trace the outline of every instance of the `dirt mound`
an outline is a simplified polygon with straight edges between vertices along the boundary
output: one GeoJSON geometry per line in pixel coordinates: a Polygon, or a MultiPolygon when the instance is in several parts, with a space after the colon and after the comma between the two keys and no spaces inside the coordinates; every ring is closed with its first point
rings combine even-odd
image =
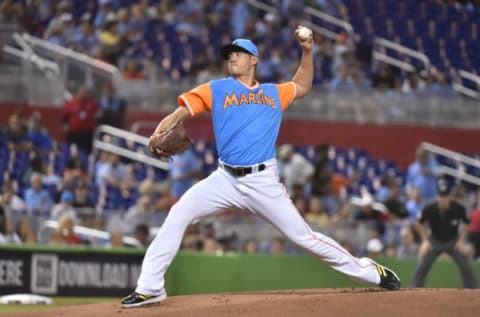
{"type": "Polygon", "coordinates": [[[19,313],[9,316],[28,317],[65,317],[69,316],[82,317],[103,316],[131,317],[172,316],[178,317],[189,316],[201,317],[232,316],[264,317],[275,316],[370,316],[420,316],[424,317],[433,316],[437,317],[446,316],[478,316],[480,304],[480,290],[432,289],[404,289],[396,292],[373,289],[316,289],[312,290],[277,291],[263,292],[212,294],[178,296],[170,297],[164,302],[147,307],[124,309],[117,303],[109,303],[89,305],[59,307],[32,312],[19,313]]]}

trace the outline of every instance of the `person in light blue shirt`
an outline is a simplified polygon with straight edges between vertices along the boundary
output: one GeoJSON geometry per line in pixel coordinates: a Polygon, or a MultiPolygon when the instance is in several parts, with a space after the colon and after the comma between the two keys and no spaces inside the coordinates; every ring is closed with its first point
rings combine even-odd
{"type": "Polygon", "coordinates": [[[45,217],[49,217],[52,205],[52,199],[49,194],[47,190],[42,188],[42,179],[40,173],[33,173],[30,179],[31,184],[30,188],[26,189],[25,194],[25,203],[28,211],[30,215],[34,216],[45,217]]]}
{"type": "Polygon", "coordinates": [[[201,160],[190,147],[183,153],[173,156],[170,162],[169,175],[171,181],[170,188],[170,192],[171,198],[175,201],[179,199],[194,183],[197,180],[203,176],[203,164],[201,160]]]}
{"type": "Polygon", "coordinates": [[[437,195],[436,184],[436,176],[438,168],[438,163],[422,147],[418,147],[416,153],[416,161],[410,165],[407,172],[405,189],[406,189],[407,194],[411,192],[413,188],[417,188],[420,194],[423,203],[434,199],[437,195]]]}

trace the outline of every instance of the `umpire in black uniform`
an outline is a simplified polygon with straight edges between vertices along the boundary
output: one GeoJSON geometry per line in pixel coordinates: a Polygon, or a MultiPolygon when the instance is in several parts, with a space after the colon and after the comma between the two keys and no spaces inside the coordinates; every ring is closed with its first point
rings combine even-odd
{"type": "Polygon", "coordinates": [[[422,239],[422,243],[419,254],[420,258],[413,280],[413,287],[424,287],[427,275],[432,265],[438,256],[445,252],[451,256],[459,268],[461,273],[464,288],[477,288],[477,280],[472,267],[466,254],[466,237],[468,228],[465,224],[469,223],[465,208],[460,204],[452,200],[450,193],[451,189],[447,180],[443,178],[439,178],[437,182],[438,195],[436,201],[427,204],[423,209],[420,215],[417,226],[422,239]],[[425,227],[425,222],[429,225],[429,233],[425,227]]]}

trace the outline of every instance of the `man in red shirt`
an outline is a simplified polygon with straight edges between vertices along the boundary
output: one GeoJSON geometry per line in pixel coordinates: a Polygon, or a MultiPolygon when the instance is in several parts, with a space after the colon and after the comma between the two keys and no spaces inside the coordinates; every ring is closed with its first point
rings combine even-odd
{"type": "Polygon", "coordinates": [[[96,127],[99,114],[99,108],[98,103],[94,98],[89,95],[89,90],[85,87],[80,87],[78,94],[66,103],[63,110],[63,128],[66,134],[67,143],[74,143],[78,145],[80,149],[91,154],[93,134],[96,127]]]}
{"type": "Polygon", "coordinates": [[[475,249],[475,253],[474,256],[476,259],[480,259],[480,209],[475,209],[477,210],[473,210],[470,214],[470,223],[468,229],[468,241],[473,245],[475,249]]]}

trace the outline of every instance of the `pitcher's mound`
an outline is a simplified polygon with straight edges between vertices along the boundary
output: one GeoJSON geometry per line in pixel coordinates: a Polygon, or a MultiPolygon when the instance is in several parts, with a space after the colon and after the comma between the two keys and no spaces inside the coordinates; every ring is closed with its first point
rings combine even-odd
{"type": "Polygon", "coordinates": [[[173,316],[177,317],[188,316],[201,317],[206,316],[210,317],[225,316],[272,317],[286,316],[290,317],[319,316],[380,316],[384,317],[405,316],[439,317],[444,316],[478,316],[480,304],[480,290],[432,289],[405,289],[398,291],[387,291],[376,289],[315,289],[313,290],[304,290],[211,294],[176,296],[167,298],[164,302],[145,307],[125,309],[118,303],[111,303],[75,306],[66,306],[26,313],[19,313],[14,316],[57,317],[73,316],[80,317],[108,317],[112,316],[127,317],[173,316]]]}

